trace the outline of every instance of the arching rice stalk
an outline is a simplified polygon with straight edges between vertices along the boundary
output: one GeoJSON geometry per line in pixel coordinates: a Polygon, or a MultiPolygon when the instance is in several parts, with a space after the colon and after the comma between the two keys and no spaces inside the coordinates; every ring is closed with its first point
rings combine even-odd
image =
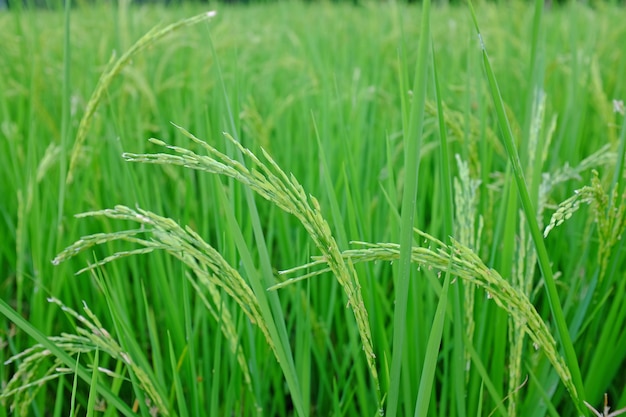
{"type": "Polygon", "coordinates": [[[99,233],[83,237],[61,252],[52,262],[57,264],[95,246],[114,241],[124,241],[141,246],[139,248],[115,253],[77,272],[79,274],[93,269],[120,258],[162,250],[177,258],[191,269],[195,276],[187,275],[202,301],[216,321],[221,323],[221,330],[228,341],[230,349],[236,357],[243,374],[244,381],[253,394],[252,384],[247,362],[239,346],[239,338],[230,312],[223,305],[218,287],[222,289],[236,302],[251,321],[259,327],[271,349],[276,352],[266,324],[261,315],[257,300],[247,283],[233,267],[211,246],[189,227],[183,228],[171,219],[140,209],[133,210],[125,206],[119,205],[112,209],[83,213],[76,217],[100,216],[139,223],[141,227],[137,229],[107,233],[99,233]],[[210,293],[210,300],[204,295],[204,289],[210,293]],[[142,238],[147,234],[151,239],[142,238]]]}
{"type": "MultiPolygon", "coordinates": [[[[133,358],[130,353],[126,352],[104,327],[85,302],[83,306],[83,315],[66,306],[59,299],[49,297],[48,301],[57,305],[77,321],[76,334],[70,334],[64,333],[60,336],[48,338],[56,345],[71,355],[78,355],[99,351],[107,353],[112,358],[123,363],[135,377],[139,385],[139,389],[145,393],[156,413],[166,416],[170,415],[170,411],[166,404],[165,395],[154,382],[154,377],[149,375],[133,358]]],[[[5,387],[0,399],[13,398],[10,409],[18,415],[24,416],[29,415],[29,406],[45,382],[56,379],[65,374],[72,374],[75,370],[63,366],[63,362],[58,358],[54,358],[51,366],[49,362],[51,352],[41,345],[37,344],[8,359],[5,365],[15,362],[19,364],[18,368],[5,387]],[[44,365],[48,367],[42,377],[40,370],[44,365]]],[[[106,368],[98,367],[97,371],[114,378],[124,377],[106,368]]]]}
{"type": "Polygon", "coordinates": [[[295,216],[301,223],[328,264],[330,269],[342,287],[354,314],[370,372],[378,391],[380,390],[367,311],[364,304],[358,279],[354,270],[348,267],[326,221],[322,215],[320,206],[316,198],[306,193],[301,185],[293,175],[287,175],[265,150],[261,150],[265,163],[229,135],[224,134],[252,164],[254,168],[250,169],[227,156],[181,127],[176,126],[184,135],[205,149],[208,155],[203,156],[185,148],[169,145],[157,139],[150,139],[153,143],[164,146],[178,154],[140,154],[124,153],[123,156],[127,161],[160,164],[175,165],[230,177],[245,185],[286,212],[295,216]]]}
{"type": "Polygon", "coordinates": [[[164,27],[155,27],[148,32],[143,36],[127,51],[118,59],[114,61],[115,55],[112,56],[107,70],[103,72],[89,100],[84,114],[81,119],[75,141],[72,150],[69,169],[66,179],[67,184],[72,183],[74,172],[79,162],[79,158],[83,152],[83,146],[93,118],[105,92],[114,79],[118,76],[127,64],[131,62],[132,58],[143,50],[149,47],[173,32],[184,27],[188,27],[210,19],[216,15],[216,11],[210,11],[190,18],[184,19],[164,27]]]}
{"type": "MultiPolygon", "coordinates": [[[[488,268],[472,250],[455,240],[449,245],[422,231],[414,229],[418,239],[424,242],[424,247],[412,247],[412,262],[418,264],[422,268],[435,269],[441,271],[447,271],[450,264],[452,274],[486,291],[489,298],[518,322],[531,339],[537,349],[541,348],[573,398],[577,398],[576,390],[571,378],[571,374],[557,348],[556,342],[542,319],[527,297],[498,274],[495,270],[488,268]]],[[[395,261],[399,259],[400,249],[399,244],[389,243],[351,242],[364,248],[344,251],[341,256],[353,263],[379,261],[395,261]]],[[[269,289],[275,290],[304,279],[330,271],[328,266],[303,276],[289,279],[269,289]]],[[[323,257],[314,257],[312,262],[289,270],[281,271],[280,274],[289,274],[313,267],[326,265],[327,259],[323,257]]]]}
{"type": "Polygon", "coordinates": [[[615,189],[610,196],[602,184],[597,171],[593,170],[591,184],[575,191],[574,195],[559,204],[544,232],[544,237],[548,236],[552,229],[559,226],[572,217],[583,203],[591,206],[594,220],[597,224],[597,231],[599,244],[598,255],[598,261],[601,267],[600,274],[600,280],[604,279],[613,247],[618,243],[626,228],[626,194],[618,195],[615,189]]]}

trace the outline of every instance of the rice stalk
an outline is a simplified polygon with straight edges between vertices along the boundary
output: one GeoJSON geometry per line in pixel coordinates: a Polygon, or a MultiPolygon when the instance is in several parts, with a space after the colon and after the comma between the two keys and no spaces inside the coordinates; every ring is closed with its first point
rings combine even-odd
{"type": "MultiPolygon", "coordinates": [[[[626,228],[626,193],[623,192],[624,176],[623,172],[624,154],[626,139],[626,118],[620,135],[618,153],[616,154],[608,151],[610,145],[606,145],[593,155],[598,159],[603,154],[605,158],[610,157],[605,163],[609,164],[613,162],[616,166],[613,178],[608,192],[600,180],[598,171],[592,170],[591,184],[580,189],[574,191],[574,195],[559,204],[543,233],[545,238],[554,228],[563,224],[566,220],[570,219],[583,202],[591,207],[593,219],[597,225],[597,229],[599,245],[598,252],[598,263],[600,267],[600,282],[605,277],[613,247],[619,242],[626,228]]],[[[619,114],[619,109],[615,107],[614,111],[619,114]]]]}
{"type": "MultiPolygon", "coordinates": [[[[148,373],[139,366],[130,353],[125,351],[105,328],[85,303],[82,305],[85,316],[66,306],[59,299],[49,297],[48,301],[57,305],[65,312],[75,319],[79,324],[76,328],[76,334],[70,334],[66,333],[48,338],[55,345],[70,355],[77,356],[98,351],[105,352],[112,358],[123,363],[136,378],[139,384],[139,389],[147,395],[153,405],[155,411],[166,416],[170,415],[169,410],[163,395],[148,373]]],[[[63,361],[58,357],[54,358],[52,365],[48,364],[53,353],[41,344],[37,344],[13,356],[6,361],[5,365],[19,362],[18,368],[4,388],[0,397],[4,401],[12,397],[10,410],[18,415],[24,416],[29,415],[28,411],[29,406],[45,383],[58,378],[66,374],[74,374],[75,370],[62,365],[63,361]]],[[[99,367],[98,371],[115,378],[123,378],[118,373],[99,367]]]]}
{"type": "Polygon", "coordinates": [[[498,122],[502,132],[502,137],[514,175],[518,193],[523,211],[537,254],[538,262],[544,281],[546,293],[551,311],[554,318],[559,339],[565,354],[565,361],[573,379],[570,384],[565,383],[570,395],[580,413],[586,413],[583,401],[585,394],[579,363],[558,294],[550,260],[536,217],[536,203],[532,200],[521,163],[510,119],[507,114],[506,109],[497,80],[495,76],[479,26],[477,17],[471,1],[468,4],[480,45],[483,64],[491,95],[495,106],[498,122]]]}
{"type": "MultiPolygon", "coordinates": [[[[570,180],[582,180],[581,175],[584,172],[597,167],[614,165],[616,160],[616,153],[610,150],[611,145],[607,144],[581,161],[577,166],[573,167],[566,163],[561,167],[550,173],[543,173],[542,182],[539,189],[538,208],[544,209],[548,206],[548,199],[553,189],[558,185],[570,180]]],[[[544,236],[548,235],[544,230],[544,236]]],[[[543,212],[540,210],[539,215],[543,212]]]]}
{"type": "MultiPolygon", "coordinates": [[[[470,166],[472,172],[480,173],[481,165],[477,153],[477,143],[481,140],[487,140],[494,153],[500,156],[504,156],[506,152],[496,133],[488,126],[484,126],[480,119],[471,113],[462,112],[451,108],[442,103],[443,109],[443,116],[448,138],[452,140],[464,141],[469,150],[470,166]]],[[[429,100],[425,101],[425,113],[434,118],[438,115],[436,104],[429,100]]]]}
{"type": "Polygon", "coordinates": [[[73,182],[73,175],[79,161],[79,157],[83,154],[83,146],[94,115],[102,99],[104,93],[112,82],[132,59],[137,54],[154,44],[163,38],[179,29],[197,24],[210,19],[216,15],[216,11],[210,11],[190,18],[183,19],[162,28],[155,27],[148,32],[143,36],[129,49],[118,59],[114,62],[115,54],[113,54],[109,63],[109,69],[103,72],[87,104],[85,112],[80,121],[75,141],[72,150],[70,160],[70,164],[65,183],[69,184],[73,182]]]}
{"type": "MultiPolygon", "coordinates": [[[[479,118],[470,113],[468,114],[454,109],[442,103],[442,122],[445,127],[447,135],[446,135],[448,142],[460,142],[469,148],[468,154],[470,169],[471,172],[480,173],[482,169],[479,157],[477,155],[477,144],[484,136],[495,154],[503,157],[507,153],[499,140],[495,132],[488,126],[483,126],[479,118]],[[466,132],[465,123],[469,125],[466,132]]],[[[437,119],[439,115],[436,103],[430,100],[425,100],[425,105],[424,109],[425,115],[437,119]]],[[[394,148],[391,160],[395,162],[400,160],[404,151],[404,144],[400,141],[394,148]]],[[[423,157],[429,153],[435,151],[438,145],[436,142],[428,142],[423,144],[422,153],[423,157]]]]}
{"type": "MultiPolygon", "coordinates": [[[[472,250],[477,253],[479,252],[480,242],[483,223],[482,217],[477,214],[478,192],[481,181],[471,178],[468,163],[462,160],[459,154],[456,155],[458,170],[458,176],[454,178],[455,225],[454,226],[458,241],[472,250]]],[[[464,288],[464,296],[465,324],[467,340],[472,342],[475,328],[474,311],[475,291],[475,287],[470,285],[464,288]]],[[[469,352],[465,351],[465,362],[466,378],[469,378],[469,372],[471,360],[469,352]]]]}
{"type": "MultiPolygon", "coordinates": [[[[610,151],[610,145],[608,144],[583,160],[576,167],[571,167],[567,163],[562,167],[552,172],[542,174],[542,180],[538,190],[536,212],[536,217],[539,227],[543,227],[543,214],[548,204],[548,199],[551,193],[556,186],[572,179],[580,180],[582,173],[592,168],[614,163],[615,159],[615,153],[610,151]]],[[[545,124],[545,110],[546,94],[542,91],[538,91],[533,104],[529,139],[527,146],[527,178],[537,178],[535,170],[539,170],[547,160],[548,152],[556,127],[557,117],[552,117],[545,131],[543,138],[543,143],[540,144],[540,136],[545,124]]],[[[523,215],[521,215],[517,241],[516,260],[512,274],[514,286],[529,298],[533,290],[533,279],[537,263],[537,253],[528,234],[528,226],[523,215]]],[[[508,412],[512,416],[516,415],[516,403],[520,393],[515,388],[520,386],[523,380],[521,372],[522,366],[522,356],[525,334],[521,329],[523,325],[511,317],[511,325],[509,329],[509,338],[511,345],[509,353],[509,387],[512,391],[509,400],[508,412]]],[[[564,202],[544,231],[544,238],[555,227],[571,216],[567,209],[577,210],[580,202],[564,202]]]]}
{"type": "MultiPolygon", "coordinates": [[[[556,120],[553,118],[546,137],[541,140],[540,136],[544,126],[546,95],[542,90],[537,90],[532,104],[529,134],[526,150],[527,158],[526,177],[531,179],[530,188],[537,193],[536,198],[538,202],[546,202],[540,196],[539,174],[547,155],[547,150],[551,142],[556,120]]],[[[522,211],[519,216],[518,240],[516,238],[516,260],[513,265],[512,276],[512,285],[529,298],[532,291],[534,274],[537,264],[537,253],[534,249],[531,238],[528,234],[528,226],[522,211]]],[[[517,402],[520,394],[518,388],[522,383],[522,361],[525,336],[523,329],[523,323],[510,316],[509,320],[508,333],[510,345],[509,354],[508,386],[510,391],[508,398],[508,412],[511,417],[517,416],[517,402]]],[[[542,214],[544,206],[536,204],[536,216],[539,226],[543,224],[542,214]]]]}
{"type": "Polygon", "coordinates": [[[229,343],[230,349],[236,357],[243,374],[246,385],[253,393],[247,362],[239,346],[239,338],[230,312],[224,308],[218,288],[223,289],[241,308],[253,324],[260,328],[270,348],[276,353],[275,347],[253,292],[238,272],[228,264],[220,254],[189,227],[183,228],[172,220],[138,208],[134,210],[124,206],[117,206],[113,209],[82,213],[77,217],[100,216],[115,219],[132,221],[140,224],[141,228],[110,233],[98,233],[83,237],[57,255],[52,263],[57,264],[95,246],[118,240],[140,245],[137,249],[117,252],[77,272],[78,275],[124,257],[148,253],[158,250],[163,250],[181,261],[193,271],[194,275],[186,274],[203,303],[217,322],[221,322],[221,330],[229,343]],[[209,293],[211,301],[205,295],[205,290],[209,293]],[[147,234],[151,239],[141,238],[147,234]]]}
{"type": "Polygon", "coordinates": [[[354,270],[348,268],[327,222],[322,215],[320,206],[316,198],[307,194],[294,176],[286,174],[265,150],[261,149],[265,163],[249,150],[226,133],[225,137],[246,157],[250,160],[254,168],[249,169],[241,163],[227,156],[181,127],[176,126],[184,135],[206,150],[207,156],[199,155],[188,149],[170,145],[155,138],[150,141],[174,151],[177,155],[161,153],[157,154],[140,154],[124,153],[123,157],[128,161],[158,164],[175,165],[230,177],[246,186],[284,211],[293,215],[299,220],[328,264],[329,268],[342,287],[354,314],[370,372],[378,391],[380,389],[368,316],[362,297],[360,284],[354,270]]]}
{"type": "MultiPolygon", "coordinates": [[[[452,238],[452,243],[448,245],[436,238],[418,229],[414,229],[417,241],[423,241],[423,245],[412,247],[411,262],[429,270],[437,270],[439,275],[450,268],[450,273],[484,290],[489,298],[499,307],[520,324],[520,328],[530,337],[536,349],[541,349],[549,360],[565,386],[572,393],[576,392],[569,369],[558,351],[556,342],[545,323],[526,295],[506,280],[496,271],[487,267],[477,255],[468,247],[452,238]]],[[[351,242],[363,248],[346,250],[342,254],[343,258],[353,263],[386,261],[393,262],[399,260],[400,246],[395,243],[381,243],[351,242]]],[[[310,268],[319,267],[321,268],[302,276],[291,278],[270,288],[270,290],[276,290],[297,282],[329,271],[324,257],[315,256],[310,263],[279,272],[283,275],[289,275],[310,268]]]]}
{"type": "Polygon", "coordinates": [[[599,243],[598,254],[598,262],[600,266],[600,281],[605,276],[610,256],[613,248],[619,241],[626,228],[626,194],[618,195],[615,188],[610,196],[602,184],[597,171],[593,170],[591,185],[575,190],[574,195],[564,200],[553,214],[549,223],[544,232],[545,238],[555,228],[563,224],[566,220],[570,219],[583,203],[591,206],[593,218],[597,225],[597,231],[599,243]]]}

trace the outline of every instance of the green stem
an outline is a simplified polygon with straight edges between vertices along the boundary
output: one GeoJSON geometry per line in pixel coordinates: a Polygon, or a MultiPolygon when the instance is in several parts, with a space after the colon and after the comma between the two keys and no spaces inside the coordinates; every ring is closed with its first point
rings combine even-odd
{"type": "MultiPolygon", "coordinates": [[[[425,0],[422,5],[422,18],[418,52],[418,58],[413,87],[413,94],[408,122],[404,129],[405,173],[405,187],[403,193],[401,217],[399,275],[396,285],[396,298],[394,312],[394,326],[390,386],[388,394],[388,406],[386,416],[394,417],[397,412],[401,376],[402,354],[406,329],[407,304],[412,265],[411,260],[413,237],[413,225],[416,207],[418,176],[422,136],[423,117],[426,97],[427,66],[430,42],[430,0],[425,0]]],[[[400,94],[407,94],[404,90],[400,94]]]]}
{"type": "Polygon", "coordinates": [[[535,215],[536,211],[533,207],[518,153],[497,82],[491,66],[478,24],[471,0],[469,6],[481,46],[483,61],[491,93],[493,99],[502,133],[504,144],[512,167],[522,206],[537,253],[540,269],[544,278],[547,297],[553,317],[556,323],[558,335],[564,351],[566,363],[572,375],[574,387],[570,387],[571,381],[564,381],[579,412],[583,415],[589,414],[582,401],[585,397],[581,374],[576,355],[569,333],[568,328],[560,302],[547,250],[535,215]]]}

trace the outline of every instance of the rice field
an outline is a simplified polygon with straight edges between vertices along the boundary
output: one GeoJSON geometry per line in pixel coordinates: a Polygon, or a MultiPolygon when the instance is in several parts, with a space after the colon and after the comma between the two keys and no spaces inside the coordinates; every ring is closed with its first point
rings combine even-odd
{"type": "Polygon", "coordinates": [[[54,10],[0,11],[0,363],[0,416],[85,416],[295,416],[614,416],[626,412],[626,259],[622,237],[626,224],[624,173],[626,145],[626,9],[607,3],[551,5],[518,2],[465,4],[329,3],[284,2],[243,5],[134,5],[125,1],[54,10]]]}

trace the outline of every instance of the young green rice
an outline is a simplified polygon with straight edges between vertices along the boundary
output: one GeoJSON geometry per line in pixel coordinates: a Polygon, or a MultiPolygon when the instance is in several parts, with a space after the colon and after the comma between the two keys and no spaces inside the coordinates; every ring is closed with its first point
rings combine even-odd
{"type": "Polygon", "coordinates": [[[289,3],[217,7],[214,13],[192,4],[173,7],[98,4],[69,11],[13,11],[0,13],[0,148],[1,270],[0,375],[0,415],[322,415],[527,416],[601,414],[605,399],[614,411],[626,406],[626,324],[623,235],[626,227],[623,178],[626,125],[624,114],[626,54],[626,10],[606,3],[543,8],[538,3],[475,4],[476,23],[467,6],[434,5],[289,3]]]}

